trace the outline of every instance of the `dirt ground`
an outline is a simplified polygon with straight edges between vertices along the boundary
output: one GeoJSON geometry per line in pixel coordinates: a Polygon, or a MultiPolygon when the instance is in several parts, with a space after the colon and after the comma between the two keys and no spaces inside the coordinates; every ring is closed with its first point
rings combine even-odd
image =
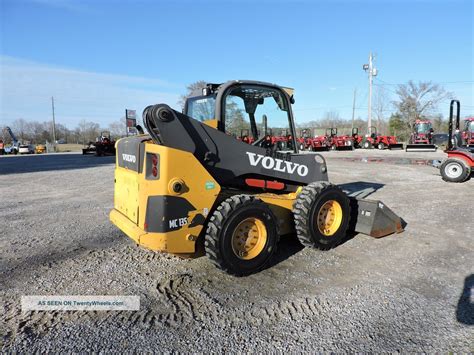
{"type": "Polygon", "coordinates": [[[230,276],[214,268],[206,258],[185,260],[139,248],[108,221],[108,214],[113,205],[113,158],[64,154],[12,157],[0,157],[0,338],[2,352],[93,351],[272,352],[278,351],[385,352],[454,352],[465,353],[474,351],[474,232],[473,223],[474,179],[462,184],[450,184],[442,181],[438,170],[429,165],[435,160],[443,158],[443,153],[406,153],[402,151],[359,151],[352,152],[326,152],[330,179],[351,193],[361,193],[372,199],[381,199],[407,222],[406,232],[380,239],[357,235],[334,249],[326,252],[302,248],[294,236],[281,240],[277,254],[268,268],[257,274],[241,278],[230,276]],[[80,312],[22,312],[20,306],[21,295],[138,295],[142,305],[140,311],[80,312]]]}

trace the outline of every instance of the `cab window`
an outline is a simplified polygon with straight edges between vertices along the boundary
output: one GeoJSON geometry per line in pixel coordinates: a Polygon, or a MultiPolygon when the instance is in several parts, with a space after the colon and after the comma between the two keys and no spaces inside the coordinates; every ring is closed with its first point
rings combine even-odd
{"type": "Polygon", "coordinates": [[[278,143],[278,150],[287,150],[291,149],[290,138],[291,135],[288,103],[283,93],[278,89],[247,85],[233,87],[224,98],[224,124],[226,133],[253,144],[260,144],[266,136],[271,136],[273,144],[278,143]],[[247,135],[249,140],[245,140],[247,135]]]}
{"type": "Polygon", "coordinates": [[[215,103],[216,99],[215,96],[201,96],[199,97],[189,98],[187,102],[187,108],[186,115],[202,122],[202,121],[214,119],[215,113],[215,103]]]}

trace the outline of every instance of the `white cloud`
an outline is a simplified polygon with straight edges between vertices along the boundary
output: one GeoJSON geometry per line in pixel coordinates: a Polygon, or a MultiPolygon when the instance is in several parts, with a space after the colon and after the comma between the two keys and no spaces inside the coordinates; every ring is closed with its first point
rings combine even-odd
{"type": "Polygon", "coordinates": [[[98,73],[58,67],[48,65],[6,56],[0,56],[0,118],[5,124],[19,118],[42,121],[51,119],[51,96],[55,97],[57,122],[72,128],[82,119],[94,121],[104,126],[122,117],[126,108],[135,109],[140,112],[148,105],[158,103],[166,103],[174,108],[178,108],[179,92],[183,92],[184,88],[180,85],[173,84],[159,79],[120,75],[98,73]]]}

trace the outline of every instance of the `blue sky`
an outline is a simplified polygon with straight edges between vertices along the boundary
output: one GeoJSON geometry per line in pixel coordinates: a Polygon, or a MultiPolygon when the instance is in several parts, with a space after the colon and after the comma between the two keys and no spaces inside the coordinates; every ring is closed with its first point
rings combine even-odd
{"type": "MultiPolygon", "coordinates": [[[[474,114],[473,2],[469,0],[439,1],[287,1],[280,0],[242,1],[217,1],[37,0],[0,0],[0,124],[7,124],[17,118],[42,121],[51,119],[51,96],[55,96],[57,121],[73,129],[82,118],[105,125],[122,117],[125,107],[141,112],[146,105],[163,102],[177,108],[176,102],[188,83],[201,79],[211,82],[221,82],[231,79],[247,79],[268,81],[296,88],[295,116],[298,122],[321,118],[328,111],[336,111],[344,118],[351,118],[352,94],[355,87],[358,91],[356,116],[367,118],[367,77],[362,68],[370,51],[375,52],[379,74],[375,83],[382,85],[390,97],[396,87],[390,84],[430,80],[441,84],[461,100],[463,114],[474,114]]],[[[438,110],[446,116],[449,104],[445,103],[438,110]]]]}

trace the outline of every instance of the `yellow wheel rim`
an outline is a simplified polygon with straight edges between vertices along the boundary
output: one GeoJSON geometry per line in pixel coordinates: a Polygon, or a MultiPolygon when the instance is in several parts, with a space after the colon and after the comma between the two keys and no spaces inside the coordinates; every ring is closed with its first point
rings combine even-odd
{"type": "Polygon", "coordinates": [[[251,217],[240,222],[234,230],[232,237],[232,248],[235,255],[243,260],[249,260],[254,258],[260,254],[264,248],[267,240],[267,231],[263,222],[256,218],[251,217]]]}
{"type": "Polygon", "coordinates": [[[339,228],[342,222],[343,215],[341,206],[338,201],[333,200],[327,200],[321,207],[317,215],[316,222],[318,228],[321,233],[325,236],[331,236],[335,234],[339,228]]]}

